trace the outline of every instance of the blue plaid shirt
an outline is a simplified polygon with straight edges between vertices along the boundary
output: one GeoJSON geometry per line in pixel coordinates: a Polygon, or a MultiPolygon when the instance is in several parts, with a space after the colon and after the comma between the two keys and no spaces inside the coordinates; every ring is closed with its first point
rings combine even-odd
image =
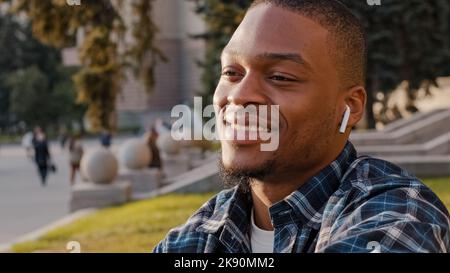
{"type": "MultiPolygon", "coordinates": [[[[338,158],[318,173],[302,186],[283,200],[273,205],[269,210],[275,234],[273,252],[278,253],[329,252],[447,252],[449,248],[450,224],[448,211],[436,195],[416,178],[392,163],[369,157],[358,157],[353,146],[349,141],[338,158]]],[[[154,252],[197,253],[251,253],[250,232],[250,215],[252,207],[251,195],[236,187],[221,192],[202,206],[183,226],[171,230],[166,237],[155,247],[154,252]]]]}

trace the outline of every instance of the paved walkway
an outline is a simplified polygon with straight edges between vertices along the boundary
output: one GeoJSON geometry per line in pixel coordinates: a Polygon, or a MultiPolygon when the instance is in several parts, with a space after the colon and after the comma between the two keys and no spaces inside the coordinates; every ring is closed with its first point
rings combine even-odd
{"type": "Polygon", "coordinates": [[[47,187],[42,187],[40,183],[35,165],[25,156],[25,152],[20,146],[14,145],[0,147],[0,244],[8,242],[16,237],[40,227],[65,215],[68,211],[68,204],[70,189],[68,178],[69,172],[69,168],[66,154],[59,149],[56,145],[52,145],[51,152],[58,169],[57,173],[49,176],[47,187]]]}
{"type": "MultiPolygon", "coordinates": [[[[0,245],[7,243],[14,239],[44,226],[68,214],[69,210],[70,189],[68,155],[67,151],[62,151],[57,143],[51,143],[51,152],[53,159],[57,166],[58,170],[56,174],[50,174],[46,188],[41,186],[34,163],[26,158],[24,149],[18,145],[0,145],[0,245]]],[[[98,145],[98,141],[89,140],[84,142],[86,148],[98,145]]],[[[119,141],[113,140],[116,146],[119,141]]],[[[113,146],[113,150],[118,149],[113,146]]]]}

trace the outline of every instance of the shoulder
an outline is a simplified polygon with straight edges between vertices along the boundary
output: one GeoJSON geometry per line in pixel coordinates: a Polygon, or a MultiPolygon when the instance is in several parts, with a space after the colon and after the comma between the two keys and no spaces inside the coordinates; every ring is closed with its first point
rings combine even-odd
{"type": "Polygon", "coordinates": [[[179,232],[194,231],[200,226],[206,223],[217,213],[222,211],[229,203],[235,191],[235,188],[231,189],[224,190],[220,192],[209,200],[204,204],[189,218],[185,224],[179,227],[173,229],[169,232],[179,232]]]}
{"type": "Polygon", "coordinates": [[[441,242],[448,247],[450,232],[449,227],[450,223],[448,211],[436,194],[416,177],[394,164],[380,159],[367,157],[357,163],[347,174],[334,198],[340,205],[334,205],[332,209],[333,221],[329,223],[334,231],[341,236],[345,234],[350,235],[364,230],[367,232],[371,230],[379,232],[385,230],[384,234],[391,236],[407,236],[412,240],[422,243],[433,241],[441,242]]]}
{"type": "Polygon", "coordinates": [[[418,210],[428,207],[432,207],[436,210],[441,211],[448,215],[447,209],[435,193],[419,179],[400,167],[390,162],[372,157],[364,157],[350,170],[342,182],[341,191],[353,195],[352,201],[357,203],[366,202],[377,202],[383,199],[380,208],[384,208],[390,204],[394,206],[409,206],[416,205],[418,210]]]}
{"type": "Polygon", "coordinates": [[[225,219],[220,217],[225,211],[230,202],[232,197],[236,190],[235,188],[231,189],[223,190],[209,200],[198,209],[183,225],[171,229],[163,240],[155,247],[154,252],[199,252],[206,242],[208,233],[206,233],[200,228],[217,225],[225,219]]]}
{"type": "Polygon", "coordinates": [[[360,194],[364,194],[376,192],[382,192],[394,189],[405,188],[413,188],[428,189],[419,179],[407,171],[391,162],[376,158],[367,156],[363,156],[356,159],[350,166],[342,178],[340,189],[342,191],[350,191],[359,192],[360,194]]]}
{"type": "Polygon", "coordinates": [[[341,185],[331,198],[324,209],[320,239],[317,245],[318,252],[366,252],[370,243],[377,242],[382,252],[447,252],[450,244],[450,222],[447,209],[434,192],[424,184],[416,177],[392,163],[383,160],[370,157],[360,158],[351,165],[341,179],[341,185]]]}

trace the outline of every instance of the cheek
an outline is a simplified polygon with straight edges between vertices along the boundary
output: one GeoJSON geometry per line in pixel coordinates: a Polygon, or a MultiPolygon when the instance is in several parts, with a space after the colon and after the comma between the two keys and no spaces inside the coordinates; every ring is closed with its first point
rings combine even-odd
{"type": "MultiPolygon", "coordinates": [[[[302,146],[309,145],[314,146],[315,143],[321,142],[321,140],[333,134],[333,126],[335,123],[335,118],[332,112],[334,111],[334,107],[329,105],[325,100],[323,103],[319,100],[308,100],[293,100],[288,104],[286,106],[282,112],[285,117],[287,125],[287,129],[284,137],[282,136],[281,141],[285,143],[285,145],[298,145],[302,146]]],[[[293,148],[296,146],[290,146],[293,148]]]]}
{"type": "Polygon", "coordinates": [[[285,125],[288,134],[296,132],[300,132],[310,125],[308,124],[313,120],[314,116],[313,111],[304,101],[293,100],[285,104],[285,107],[280,106],[280,112],[281,110],[280,116],[282,115],[285,120],[285,125]]]}

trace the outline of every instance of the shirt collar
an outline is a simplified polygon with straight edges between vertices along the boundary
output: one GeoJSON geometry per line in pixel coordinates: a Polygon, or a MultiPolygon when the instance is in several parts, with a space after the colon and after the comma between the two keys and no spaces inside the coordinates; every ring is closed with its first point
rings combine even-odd
{"type": "MultiPolygon", "coordinates": [[[[275,227],[298,221],[302,224],[307,225],[314,229],[319,229],[321,225],[323,209],[331,196],[338,188],[340,184],[342,176],[350,165],[356,158],[356,151],[351,143],[347,142],[344,148],[337,158],[311,178],[310,180],[283,200],[273,205],[269,210],[275,227]]],[[[250,227],[250,216],[252,205],[251,194],[243,192],[237,185],[233,190],[232,196],[220,207],[216,209],[212,216],[201,225],[197,230],[209,233],[217,233],[219,229],[225,225],[240,230],[243,234],[247,234],[250,227]]],[[[224,228],[221,233],[230,229],[224,228]]]]}
{"type": "MultiPolygon", "coordinates": [[[[241,230],[248,229],[248,225],[250,218],[250,214],[252,206],[251,194],[244,192],[238,185],[232,189],[233,192],[231,197],[223,203],[220,207],[216,208],[212,216],[205,221],[201,226],[197,229],[208,233],[214,233],[216,232],[227,223],[232,222],[235,226],[241,230]]],[[[219,199],[215,203],[222,203],[219,199]]]]}
{"type": "Polygon", "coordinates": [[[275,204],[269,209],[274,226],[284,225],[293,221],[297,221],[314,229],[319,229],[321,225],[323,210],[329,199],[332,195],[337,190],[340,185],[342,176],[347,170],[350,165],[356,158],[356,151],[351,143],[347,142],[344,148],[337,158],[311,178],[310,180],[283,200],[275,204]]]}
{"type": "MultiPolygon", "coordinates": [[[[251,195],[245,192],[237,185],[232,191],[233,193],[231,197],[223,203],[223,205],[215,209],[213,215],[197,228],[197,231],[213,234],[226,246],[229,251],[234,253],[239,252],[250,252],[251,247],[248,235],[250,228],[250,216],[252,205],[251,195]]],[[[225,198],[219,194],[218,198],[225,198]]],[[[222,203],[220,199],[217,203],[222,203]]]]}

